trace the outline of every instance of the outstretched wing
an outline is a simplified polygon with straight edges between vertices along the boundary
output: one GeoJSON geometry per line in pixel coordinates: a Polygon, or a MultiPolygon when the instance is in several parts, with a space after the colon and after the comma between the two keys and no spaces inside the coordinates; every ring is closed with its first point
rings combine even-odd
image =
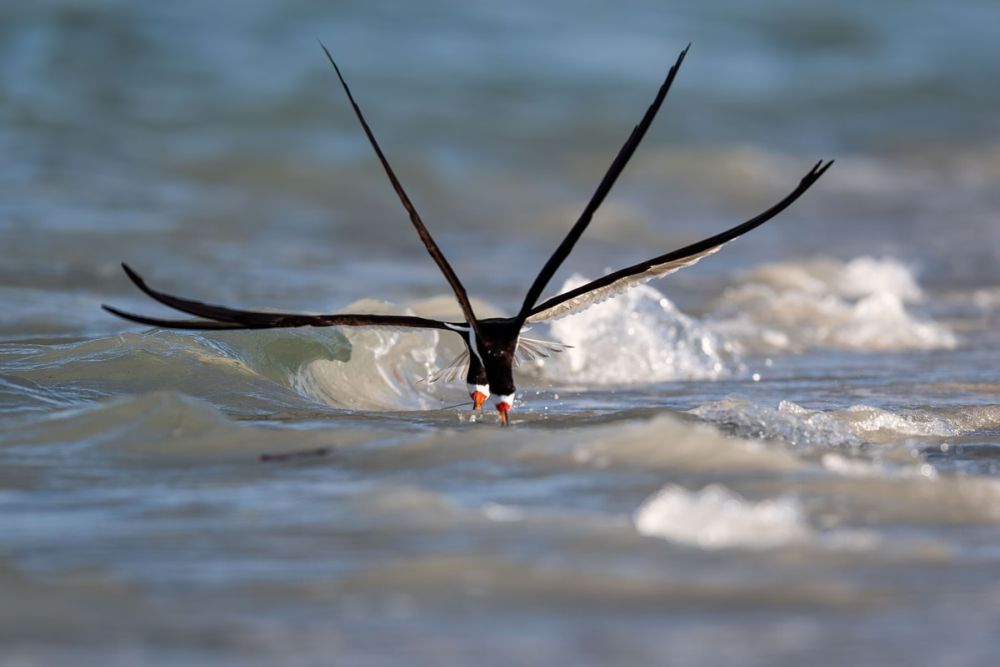
{"type": "Polygon", "coordinates": [[[379,145],[339,68],[328,49],[321,42],[320,45],[334,69],[339,80],[370,144],[374,150],[390,182],[425,247],[440,269],[451,287],[461,307],[463,314],[478,338],[480,333],[477,320],[465,289],[427,229],[407,194],[395,174],[379,145]]]}
{"type": "Polygon", "coordinates": [[[662,104],[690,47],[690,43],[680,54],[668,73],[656,96],[639,123],[633,130],[615,158],[580,217],[543,267],[528,291],[517,318],[522,323],[527,319],[542,292],[591,221],[594,214],[603,202],[644,137],[662,104]]]}
{"type": "Polygon", "coordinates": [[[138,288],[153,299],[174,309],[205,319],[193,320],[178,320],[155,318],[130,313],[107,305],[102,306],[105,310],[117,316],[137,323],[166,328],[197,330],[261,329],[298,327],[367,326],[413,328],[430,328],[450,330],[445,322],[413,316],[362,314],[325,314],[315,315],[233,309],[174,296],[149,287],[143,278],[125,264],[121,264],[127,275],[138,288]]]}
{"type": "Polygon", "coordinates": [[[274,313],[246,311],[247,315],[271,317],[271,321],[263,321],[255,317],[246,321],[223,321],[199,319],[183,320],[156,318],[132,313],[105,304],[101,307],[106,311],[119,317],[137,323],[162,328],[190,330],[232,330],[315,327],[350,326],[385,327],[402,329],[425,328],[449,330],[445,323],[418,317],[383,315],[355,314],[339,314],[317,315],[274,313]]]}
{"type": "Polygon", "coordinates": [[[796,188],[782,200],[764,212],[742,224],[707,239],[615,272],[552,298],[534,308],[527,319],[528,323],[548,321],[579,312],[591,306],[618,295],[637,285],[658,277],[664,276],[691,265],[720,250],[723,245],[772,219],[784,210],[809,189],[825,172],[833,164],[832,160],[825,163],[820,161],[802,179],[796,188]]]}

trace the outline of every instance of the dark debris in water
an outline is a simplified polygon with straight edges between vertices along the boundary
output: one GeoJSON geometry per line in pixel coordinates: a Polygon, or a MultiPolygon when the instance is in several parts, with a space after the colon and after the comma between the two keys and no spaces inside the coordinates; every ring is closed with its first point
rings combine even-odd
{"type": "Polygon", "coordinates": [[[269,453],[264,453],[260,455],[258,460],[263,463],[290,462],[314,459],[329,456],[332,451],[332,447],[320,447],[318,448],[282,453],[273,454],[269,453]]]}

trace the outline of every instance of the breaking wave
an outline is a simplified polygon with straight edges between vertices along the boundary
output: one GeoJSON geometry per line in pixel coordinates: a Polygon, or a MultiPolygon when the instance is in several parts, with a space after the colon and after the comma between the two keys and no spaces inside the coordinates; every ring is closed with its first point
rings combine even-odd
{"type": "Polygon", "coordinates": [[[867,405],[856,405],[842,410],[828,411],[810,410],[790,401],[781,401],[775,408],[743,400],[727,399],[702,405],[689,411],[700,418],[718,425],[732,434],[747,438],[781,440],[799,447],[856,447],[866,443],[896,442],[901,438],[952,437],[975,429],[996,419],[997,409],[994,405],[972,409],[972,414],[931,414],[925,411],[908,413],[891,411],[867,405]]]}
{"type": "Polygon", "coordinates": [[[738,349],[751,353],[798,352],[819,347],[859,351],[897,351],[915,349],[954,348],[958,342],[955,334],[945,325],[913,315],[908,306],[920,302],[923,294],[910,270],[896,259],[861,257],[848,262],[826,259],[769,264],[751,271],[738,285],[728,288],[715,303],[709,318],[715,331],[727,337],[738,349]]]}
{"type": "MultiPolygon", "coordinates": [[[[762,266],[751,272],[745,281],[724,291],[702,318],[688,316],[653,285],[641,285],[612,300],[552,323],[546,333],[570,349],[520,368],[521,385],[598,386],[640,384],[689,379],[718,379],[744,372],[741,357],[744,353],[793,351],[825,346],[864,350],[952,347],[957,337],[943,324],[919,318],[908,311],[924,297],[910,270],[895,260],[860,258],[853,261],[817,260],[762,266]]],[[[266,411],[276,404],[298,408],[308,402],[356,410],[428,410],[465,400],[464,383],[428,382],[429,377],[464,351],[460,338],[447,333],[376,328],[184,334],[155,330],[70,343],[50,352],[46,367],[58,366],[67,384],[63,398],[81,390],[77,379],[86,378],[96,397],[147,386],[144,377],[155,375],[157,388],[191,393],[234,411],[266,411]],[[102,372],[94,378],[90,362],[99,357],[102,372]]],[[[901,430],[926,428],[945,435],[947,427],[898,422],[902,418],[860,407],[831,425],[821,413],[803,417],[786,406],[764,420],[795,441],[819,440],[847,444],[881,430],[898,434],[901,430]]],[[[752,424],[754,410],[736,410],[727,418],[725,406],[703,406],[701,417],[718,422],[733,421],[736,430],[759,438],[770,434],[752,424]]],[[[348,305],[351,310],[379,313],[412,312],[371,299],[348,305]]],[[[450,298],[413,304],[413,310],[425,316],[449,316],[427,308],[452,306],[450,298]]],[[[41,381],[49,371],[42,368],[21,372],[22,384],[41,381]]],[[[31,393],[32,401],[18,399],[26,408],[51,399],[31,393]]],[[[579,286],[584,279],[574,276],[562,289],[579,286]]],[[[477,312],[490,312],[489,304],[477,304],[477,312]]],[[[22,385],[5,389],[23,395],[22,385]]]]}
{"type": "MultiPolygon", "coordinates": [[[[858,351],[893,351],[955,347],[957,336],[945,325],[913,315],[910,307],[923,301],[923,294],[911,270],[897,260],[862,257],[846,262],[826,258],[760,266],[723,292],[701,320],[682,313],[662,292],[647,283],[622,295],[550,324],[552,337],[573,348],[544,363],[543,378],[556,383],[612,385],[690,379],[716,379],[740,370],[740,354],[795,352],[824,347],[858,351]]],[[[561,291],[571,290],[587,281],[575,275],[564,284],[561,291]]]]}
{"type": "MultiPolygon", "coordinates": [[[[863,257],[847,262],[823,259],[764,265],[752,271],[737,285],[727,288],[701,319],[687,315],[653,285],[641,285],[622,295],[550,324],[548,335],[571,349],[518,370],[530,380],[565,386],[622,385],[693,379],[717,379],[742,372],[741,354],[789,352],[825,347],[862,351],[945,348],[957,345],[956,336],[943,324],[918,317],[909,311],[925,298],[911,271],[897,260],[863,257]]],[[[262,332],[256,343],[242,342],[238,354],[248,365],[312,399],[338,407],[357,409],[400,410],[428,409],[464,399],[462,383],[428,383],[432,372],[449,364],[463,349],[458,337],[433,331],[414,331],[371,328],[324,334],[326,349],[275,361],[273,351],[287,345],[317,347],[317,333],[262,332]]],[[[349,309],[388,313],[411,312],[370,299],[351,305],[349,309]]],[[[841,423],[824,434],[825,441],[849,442],[857,434],[841,423]]],[[[563,286],[563,292],[586,282],[583,276],[573,276],[563,286]]]]}
{"type": "MultiPolygon", "coordinates": [[[[580,313],[557,320],[551,324],[551,334],[558,341],[573,347],[545,363],[545,378],[557,382],[600,384],[622,384],[683,379],[717,378],[728,372],[724,341],[704,324],[684,314],[661,292],[649,285],[641,285],[618,297],[596,305],[580,313]]],[[[570,290],[588,282],[582,276],[573,276],[563,286],[562,291],[570,290]]]]}
{"type": "MultiPolygon", "coordinates": [[[[464,384],[434,384],[427,381],[432,371],[458,355],[463,348],[458,336],[440,336],[436,330],[417,330],[371,327],[318,333],[307,330],[302,334],[281,331],[264,333],[263,339],[270,337],[270,345],[261,348],[259,342],[252,355],[247,347],[240,348],[240,356],[250,355],[249,364],[311,399],[340,408],[368,410],[420,410],[439,407],[444,399],[453,403],[464,398],[464,384]],[[293,352],[304,347],[316,348],[306,356],[293,352]],[[297,335],[308,338],[309,343],[293,339],[297,335]],[[326,349],[317,348],[321,339],[326,349]]],[[[348,311],[388,314],[413,313],[369,298],[350,305],[348,311]]]]}

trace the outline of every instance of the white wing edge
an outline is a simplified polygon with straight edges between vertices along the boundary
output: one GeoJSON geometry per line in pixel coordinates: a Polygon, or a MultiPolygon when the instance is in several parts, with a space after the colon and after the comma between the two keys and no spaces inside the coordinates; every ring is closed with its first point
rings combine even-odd
{"type": "Polygon", "coordinates": [[[704,258],[717,252],[726,244],[720,244],[694,255],[652,266],[645,271],[623,277],[610,284],[585,293],[533,315],[527,319],[527,323],[547,322],[581,312],[590,307],[617,296],[636,286],[656,278],[660,278],[692,265],[704,258]]]}

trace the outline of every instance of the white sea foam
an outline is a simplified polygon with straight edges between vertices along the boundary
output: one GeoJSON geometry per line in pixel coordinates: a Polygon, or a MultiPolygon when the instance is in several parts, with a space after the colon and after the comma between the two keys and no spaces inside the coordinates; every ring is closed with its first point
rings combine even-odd
{"type": "Polygon", "coordinates": [[[862,297],[884,293],[890,294],[905,302],[916,302],[923,299],[923,294],[911,270],[897,260],[889,258],[878,259],[865,256],[843,263],[834,263],[832,281],[833,292],[846,297],[862,297]]]}
{"type": "Polygon", "coordinates": [[[817,347],[872,351],[950,348],[958,343],[955,334],[943,324],[920,318],[909,311],[908,305],[922,300],[922,293],[911,271],[897,260],[862,257],[849,262],[827,259],[769,264],[753,270],[735,286],[727,289],[714,306],[709,321],[717,333],[728,336],[740,349],[750,352],[800,351],[817,347]]]}
{"type": "MultiPolygon", "coordinates": [[[[723,341],[705,325],[682,313],[660,291],[649,285],[641,285],[618,297],[594,306],[578,314],[563,318],[552,323],[551,332],[554,339],[573,347],[545,362],[544,377],[557,381],[593,384],[621,384],[695,378],[716,378],[726,373],[724,346],[723,341]]],[[[588,282],[580,276],[573,276],[563,286],[561,291],[572,289],[588,282]]]]}
{"type": "MultiPolygon", "coordinates": [[[[733,371],[740,353],[767,353],[798,351],[821,347],[866,351],[951,348],[957,344],[957,337],[946,325],[917,316],[910,311],[924,296],[911,270],[896,259],[860,257],[847,262],[831,259],[820,259],[763,265],[740,279],[739,284],[726,290],[702,320],[685,315],[653,285],[641,285],[622,295],[550,324],[552,337],[573,348],[542,364],[542,375],[550,381],[586,384],[623,384],[697,378],[713,379],[733,371]]],[[[587,281],[575,275],[564,284],[561,291],[571,290],[587,281]]]]}
{"type": "Polygon", "coordinates": [[[636,511],[633,518],[637,530],[642,534],[709,549],[738,548],[765,549],[807,542],[814,536],[798,500],[789,496],[755,502],[749,501],[720,485],[711,485],[695,492],[676,485],[669,485],[648,498],[636,511]]]}
{"type": "Polygon", "coordinates": [[[834,452],[827,452],[821,457],[820,462],[824,469],[845,477],[880,480],[896,478],[915,478],[938,479],[938,471],[927,463],[917,466],[908,466],[890,465],[885,463],[856,458],[850,458],[834,452]]]}
{"type": "Polygon", "coordinates": [[[959,435],[960,431],[956,424],[947,419],[925,414],[902,414],[864,405],[855,405],[845,410],[835,413],[837,418],[846,422],[859,434],[870,440],[885,437],[896,440],[899,436],[940,437],[959,435]]]}

